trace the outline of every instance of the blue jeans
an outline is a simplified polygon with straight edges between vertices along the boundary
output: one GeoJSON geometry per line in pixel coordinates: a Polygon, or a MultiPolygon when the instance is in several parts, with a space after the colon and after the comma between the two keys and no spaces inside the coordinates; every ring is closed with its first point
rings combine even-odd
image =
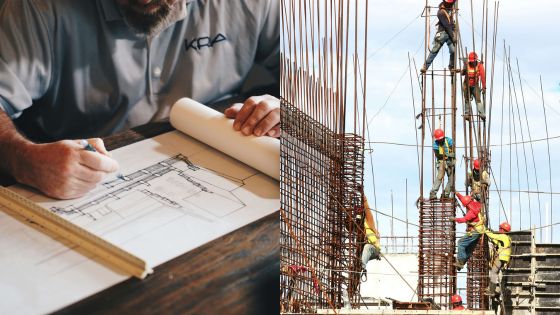
{"type": "Polygon", "coordinates": [[[461,263],[466,263],[472,254],[477,244],[479,238],[480,238],[481,234],[473,231],[471,235],[467,234],[460,238],[458,242],[457,255],[457,261],[461,263]]]}
{"type": "Polygon", "coordinates": [[[444,31],[439,31],[441,32],[437,32],[432,43],[432,48],[428,57],[425,63],[425,68],[428,69],[444,44],[447,44],[449,50],[450,56],[449,65],[452,69],[454,67],[455,55],[455,46],[452,41],[448,34],[444,31]]]}

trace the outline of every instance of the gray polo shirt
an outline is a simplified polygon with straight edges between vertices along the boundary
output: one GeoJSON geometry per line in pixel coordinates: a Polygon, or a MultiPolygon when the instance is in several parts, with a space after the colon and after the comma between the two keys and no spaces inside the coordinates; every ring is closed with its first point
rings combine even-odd
{"type": "Polygon", "coordinates": [[[152,38],[136,35],[126,24],[114,0],[6,0],[0,11],[0,104],[23,133],[34,139],[46,141],[68,138],[82,138],[107,135],[119,130],[167,117],[171,105],[179,98],[187,96],[203,103],[209,103],[237,92],[254,63],[262,64],[278,78],[279,60],[279,0],[188,0],[180,19],[152,38]]]}

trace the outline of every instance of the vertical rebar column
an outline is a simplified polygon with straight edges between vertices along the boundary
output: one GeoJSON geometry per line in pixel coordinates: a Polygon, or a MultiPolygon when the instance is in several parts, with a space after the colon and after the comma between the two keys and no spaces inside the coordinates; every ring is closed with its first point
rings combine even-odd
{"type": "Polygon", "coordinates": [[[281,205],[281,304],[283,312],[307,312],[322,308],[339,308],[343,306],[343,296],[347,295],[351,303],[358,304],[361,264],[360,260],[364,239],[362,227],[363,221],[363,197],[361,191],[363,183],[363,154],[364,138],[351,134],[341,135],[335,134],[284,100],[282,100],[281,124],[284,133],[281,139],[281,179],[280,183],[281,205]],[[359,213],[362,219],[356,221],[359,213]]]}
{"type": "Polygon", "coordinates": [[[340,246],[335,237],[338,232],[332,228],[340,225],[335,201],[331,197],[334,186],[329,177],[322,175],[336,172],[331,168],[336,168],[331,153],[337,150],[337,140],[332,132],[284,100],[281,102],[281,122],[283,133],[281,140],[281,172],[280,185],[281,207],[281,237],[280,241],[281,257],[281,312],[310,312],[320,308],[334,308],[335,299],[341,295],[340,288],[333,276],[334,270],[339,267],[340,246]]]}
{"type": "Polygon", "coordinates": [[[353,134],[346,134],[342,136],[342,168],[341,179],[342,199],[341,212],[342,218],[341,222],[343,226],[341,230],[343,237],[342,249],[341,270],[349,270],[348,277],[348,294],[353,305],[359,302],[359,293],[361,262],[361,251],[363,247],[365,236],[363,232],[363,223],[364,215],[362,190],[364,161],[363,149],[365,140],[361,137],[353,134]],[[358,221],[357,218],[363,218],[358,221]]]}
{"type": "Polygon", "coordinates": [[[454,265],[455,241],[455,224],[447,218],[455,216],[455,203],[454,199],[430,200],[421,200],[420,209],[419,248],[419,284],[418,295],[420,300],[431,298],[444,309],[449,309],[451,296],[455,294],[456,284],[456,273],[454,265]]]}
{"type": "Polygon", "coordinates": [[[489,281],[488,275],[489,251],[487,243],[487,239],[485,235],[482,235],[479,239],[476,247],[468,263],[467,274],[467,308],[471,310],[488,310],[490,305],[488,296],[484,295],[484,290],[488,287],[489,281]]]}

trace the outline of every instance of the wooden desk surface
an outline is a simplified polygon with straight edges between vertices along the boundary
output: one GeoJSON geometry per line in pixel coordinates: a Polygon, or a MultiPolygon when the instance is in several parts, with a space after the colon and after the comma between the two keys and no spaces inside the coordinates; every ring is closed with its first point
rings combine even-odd
{"type": "MultiPolygon", "coordinates": [[[[237,230],[217,240],[213,241],[155,268],[154,273],[144,280],[129,279],[57,312],[54,314],[227,314],[279,314],[279,214],[277,212],[237,230]]],[[[107,147],[110,150],[172,130],[168,123],[156,123],[139,127],[104,139],[107,147]]]]}

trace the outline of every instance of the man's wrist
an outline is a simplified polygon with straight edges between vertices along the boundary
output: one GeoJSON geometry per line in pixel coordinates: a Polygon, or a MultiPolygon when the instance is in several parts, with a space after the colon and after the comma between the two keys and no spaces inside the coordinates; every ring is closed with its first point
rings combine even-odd
{"type": "Polygon", "coordinates": [[[24,164],[32,155],[31,151],[34,145],[32,142],[19,135],[15,135],[1,141],[0,142],[0,150],[6,158],[5,165],[2,165],[4,172],[14,177],[18,181],[25,182],[25,178],[22,177],[26,172],[22,171],[27,168],[24,164]]]}

